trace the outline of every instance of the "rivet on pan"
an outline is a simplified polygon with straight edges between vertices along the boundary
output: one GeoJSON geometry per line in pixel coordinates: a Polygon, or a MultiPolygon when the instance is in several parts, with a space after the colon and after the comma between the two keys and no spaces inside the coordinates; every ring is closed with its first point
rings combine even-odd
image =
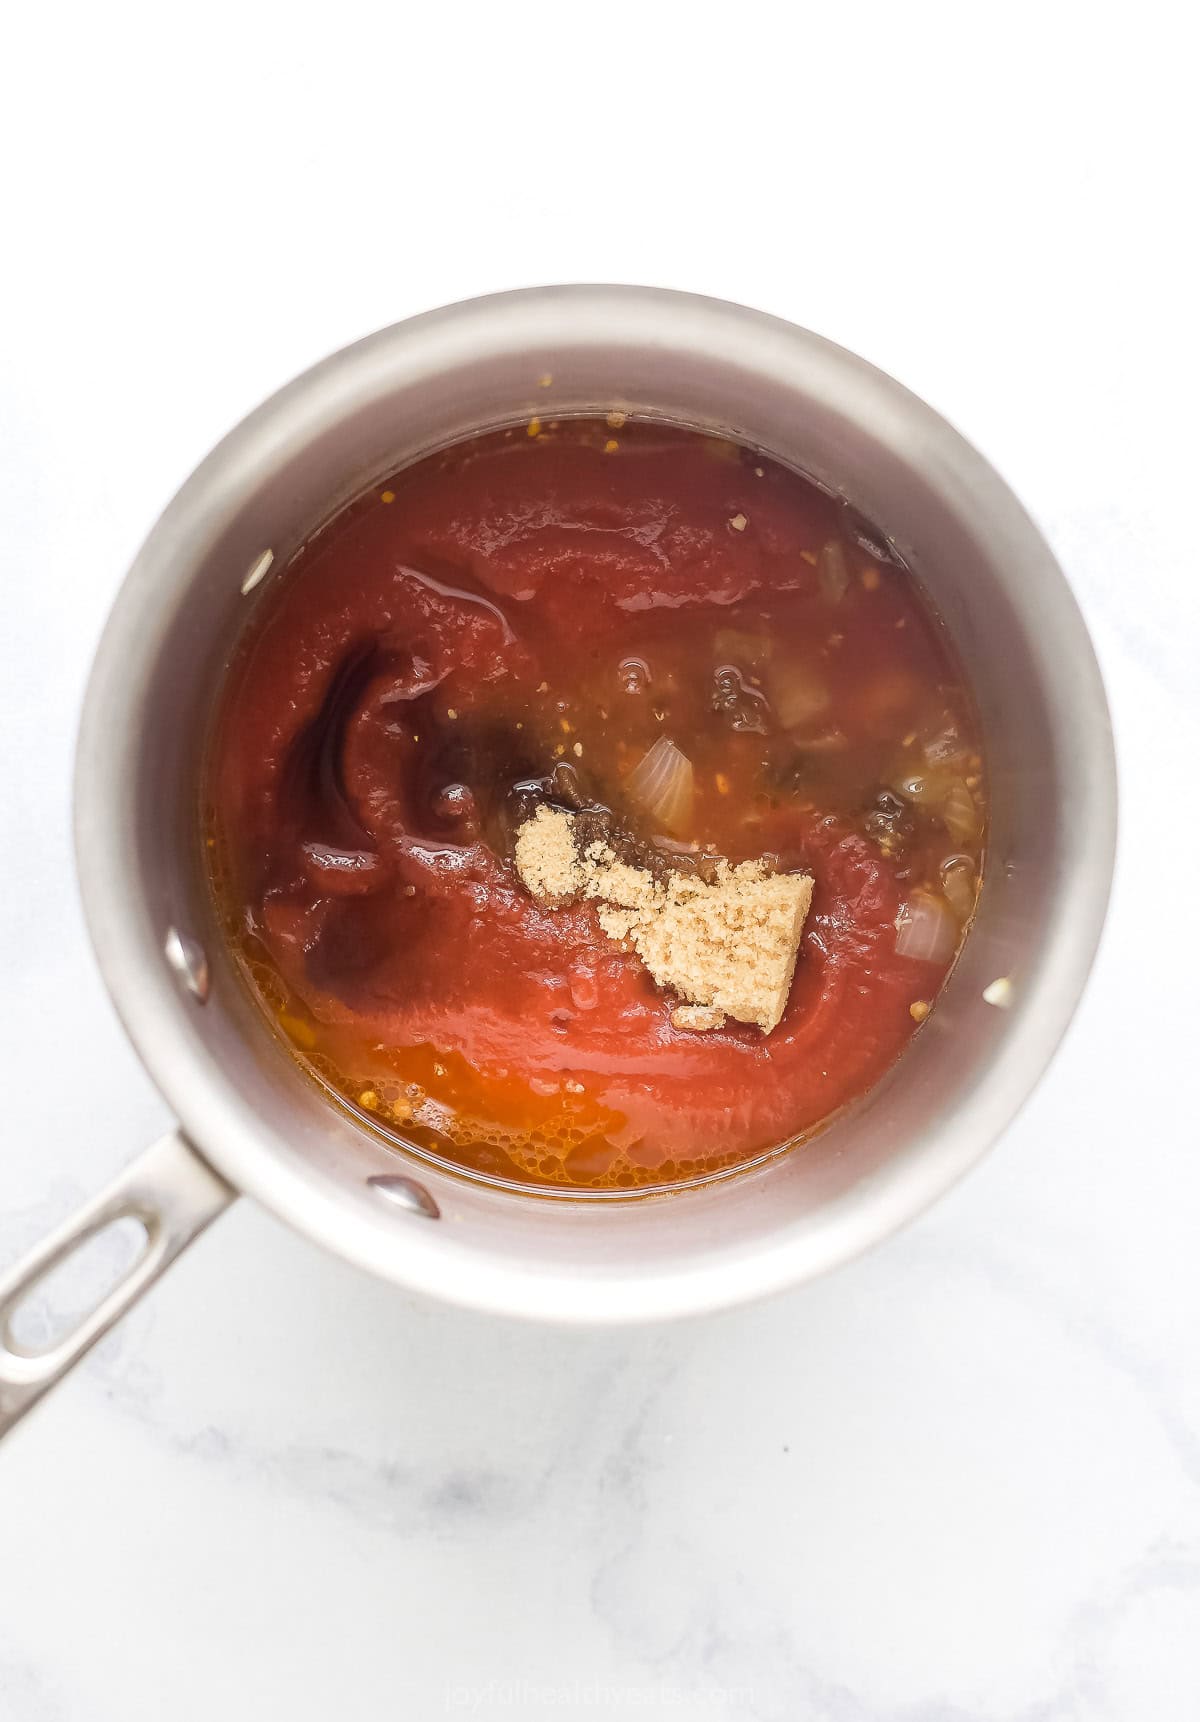
{"type": "Polygon", "coordinates": [[[419,1183],[405,1176],[396,1174],[372,1175],[368,1180],[369,1185],[387,1199],[403,1209],[435,1219],[440,1217],[440,1211],[436,1202],[427,1189],[419,1183]]]}
{"type": "Polygon", "coordinates": [[[1014,991],[1011,980],[1007,977],[1000,977],[983,989],[982,996],[985,1002],[997,1008],[1004,1009],[1009,1009],[1013,1001],[1014,991]]]}
{"type": "Polygon", "coordinates": [[[274,560],[273,550],[267,549],[262,552],[252,564],[242,580],[240,590],[243,595],[249,594],[266,576],[274,560]]]}
{"type": "Polygon", "coordinates": [[[202,1004],[206,1001],[209,990],[209,972],[207,960],[203,947],[195,940],[172,926],[168,930],[164,943],[164,954],[169,965],[196,999],[202,1004]]]}

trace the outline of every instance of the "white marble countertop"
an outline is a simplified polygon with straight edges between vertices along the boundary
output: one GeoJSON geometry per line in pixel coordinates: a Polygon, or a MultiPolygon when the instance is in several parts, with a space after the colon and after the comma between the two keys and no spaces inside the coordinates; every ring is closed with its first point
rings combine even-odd
{"type": "Polygon", "coordinates": [[[755,302],[858,348],[935,403],[993,458],[1046,528],[1087,614],[1111,691],[1122,768],[1123,828],[1114,907],[1090,992],[1050,1076],[984,1167],[907,1233],[831,1279],[771,1303],[680,1327],[582,1335],[488,1321],[408,1299],[336,1263],[241,1202],[0,1451],[0,1715],[4,1722],[399,1722],[399,1718],[649,1716],[802,1722],[1193,1722],[1200,1711],[1200,1157],[1191,1078],[1197,1058],[1196,917],[1175,908],[1194,870],[1200,725],[1196,472],[1195,98],[1170,8],[891,6],[722,10],[533,4],[523,9],[271,8],[220,1],[195,14],[120,1],[105,8],[25,8],[7,24],[5,341],[0,345],[2,831],[0,1261],[14,1257],[163,1128],[167,1113],[124,1042],[92,966],[74,893],[68,831],[71,740],[89,657],[122,571],[160,506],[214,440],[264,394],[328,349],[409,312],[475,292],[545,279],[641,279],[755,302]]]}

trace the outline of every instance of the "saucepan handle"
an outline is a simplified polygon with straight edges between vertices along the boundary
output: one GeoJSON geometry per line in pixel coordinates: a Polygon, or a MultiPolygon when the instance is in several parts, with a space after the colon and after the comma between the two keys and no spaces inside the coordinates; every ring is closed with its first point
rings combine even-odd
{"type": "Polygon", "coordinates": [[[147,1150],[98,1195],[0,1277],[0,1440],[23,1416],[151,1286],[186,1247],[237,1195],[176,1130],[147,1150]],[[16,1311],[47,1274],[105,1227],[127,1217],[142,1223],[147,1239],[135,1262],[71,1331],[40,1351],[28,1348],[14,1338],[13,1321],[16,1311]]]}

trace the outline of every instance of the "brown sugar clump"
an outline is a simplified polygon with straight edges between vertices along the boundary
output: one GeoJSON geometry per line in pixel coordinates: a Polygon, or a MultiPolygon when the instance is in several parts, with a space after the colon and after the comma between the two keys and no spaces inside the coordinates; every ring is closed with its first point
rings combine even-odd
{"type": "Polygon", "coordinates": [[[583,887],[584,877],[574,842],[572,816],[544,806],[539,806],[533,817],[522,825],[516,836],[515,857],[518,873],[531,895],[551,906],[562,904],[579,895],[583,887]]]}
{"type": "Polygon", "coordinates": [[[760,860],[733,866],[720,860],[711,880],[674,872],[662,883],[645,869],[618,860],[606,842],[593,840],[580,855],[575,839],[575,815],[543,806],[519,831],[516,844],[516,867],[530,894],[553,907],[580,896],[597,901],[600,926],[610,937],[635,951],[654,979],[686,1001],[671,1014],[675,1026],[699,1031],[719,1027],[724,1016],[756,1025],[769,1034],[780,1021],[789,993],[803,927],[811,902],[813,882],[807,875],[770,873],[760,860]]]}

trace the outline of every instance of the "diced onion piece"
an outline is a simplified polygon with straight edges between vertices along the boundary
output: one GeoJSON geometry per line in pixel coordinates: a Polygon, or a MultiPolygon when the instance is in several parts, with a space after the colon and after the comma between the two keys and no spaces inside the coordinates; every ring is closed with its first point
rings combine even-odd
{"type": "Polygon", "coordinates": [[[839,540],[832,539],[823,544],[818,555],[818,581],[822,594],[829,603],[837,603],[844,595],[849,585],[849,576],[844,549],[839,540]]]}
{"type": "Polygon", "coordinates": [[[898,956],[944,966],[953,959],[959,938],[959,925],[944,898],[930,891],[920,890],[913,892],[897,915],[895,949],[898,956]]]}
{"type": "Polygon", "coordinates": [[[680,835],[686,834],[691,825],[694,791],[694,772],[691,760],[667,737],[660,737],[632,770],[625,781],[624,787],[631,800],[670,831],[680,835]]]}
{"type": "Polygon", "coordinates": [[[977,839],[981,831],[980,815],[970,791],[962,777],[955,777],[950,779],[942,799],[940,811],[942,821],[948,833],[956,842],[965,843],[977,839]]]}
{"type": "Polygon", "coordinates": [[[830,690],[825,679],[811,662],[792,656],[776,657],[767,669],[767,687],[774,714],[781,728],[788,730],[807,724],[827,711],[831,701],[830,690]]]}
{"type": "Polygon", "coordinates": [[[967,749],[955,724],[948,720],[939,731],[924,741],[922,751],[926,762],[933,767],[960,766],[967,756],[967,749]]]}
{"type": "Polygon", "coordinates": [[[933,809],[939,805],[944,793],[944,782],[933,774],[919,773],[908,773],[896,779],[893,785],[896,792],[906,800],[918,806],[933,809]]]}
{"type": "Polygon", "coordinates": [[[964,854],[950,855],[943,861],[940,871],[943,894],[960,924],[964,924],[974,911],[976,900],[975,865],[970,856],[964,854]]]}
{"type": "Polygon", "coordinates": [[[902,797],[939,818],[952,838],[958,843],[965,844],[977,840],[982,830],[980,812],[969,789],[962,777],[940,770],[930,770],[904,774],[895,780],[893,786],[902,797]]]}
{"type": "Polygon", "coordinates": [[[697,855],[701,853],[701,846],[697,841],[693,840],[686,841],[673,839],[659,835],[655,835],[651,839],[652,846],[664,853],[675,855],[697,855]]]}

